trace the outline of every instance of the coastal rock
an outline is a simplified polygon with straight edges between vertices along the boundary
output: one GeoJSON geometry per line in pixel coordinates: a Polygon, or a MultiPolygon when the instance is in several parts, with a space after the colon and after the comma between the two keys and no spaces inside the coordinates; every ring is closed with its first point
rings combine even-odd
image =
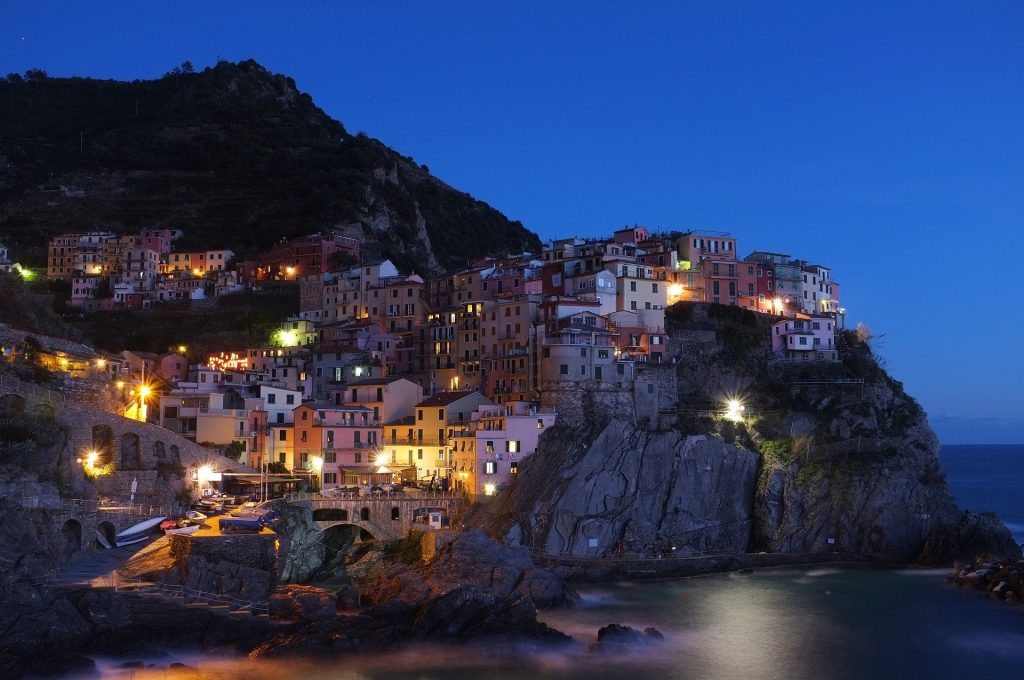
{"type": "Polygon", "coordinates": [[[298,621],[311,621],[335,618],[338,606],[336,596],[326,591],[313,587],[290,584],[279,587],[269,599],[270,617],[275,620],[298,621]]]}
{"type": "Polygon", "coordinates": [[[1024,560],[1001,560],[991,555],[984,555],[966,564],[957,563],[949,580],[960,586],[988,593],[990,598],[1011,603],[1019,602],[1024,595],[1024,560]]]}
{"type": "Polygon", "coordinates": [[[552,554],[578,557],[657,556],[671,554],[672,549],[698,551],[745,551],[753,522],[752,504],[759,463],[758,454],[705,436],[686,436],[675,431],[655,432],[641,429],[628,420],[612,420],[594,433],[558,426],[545,434],[540,454],[524,461],[512,503],[518,531],[504,532],[552,554]]]}
{"type": "Polygon", "coordinates": [[[559,577],[534,565],[528,551],[521,547],[504,545],[487,537],[481,530],[467,530],[455,536],[451,542],[443,546],[432,561],[424,564],[407,565],[399,563],[377,570],[363,585],[363,594],[372,601],[379,603],[390,600],[398,600],[410,603],[420,603],[463,586],[474,587],[499,600],[516,593],[530,598],[537,607],[554,607],[568,605],[578,600],[578,594],[559,577]]]}
{"type": "Polygon", "coordinates": [[[634,651],[655,643],[663,641],[664,637],[658,630],[652,627],[645,628],[642,632],[631,627],[618,624],[610,624],[598,630],[597,642],[591,644],[586,651],[590,653],[620,653],[624,651],[634,651]]]}
{"type": "Polygon", "coordinates": [[[536,611],[530,599],[517,592],[499,600],[476,587],[460,587],[416,605],[396,599],[353,616],[343,616],[311,623],[275,636],[252,651],[250,657],[291,657],[385,651],[417,641],[442,642],[460,642],[470,640],[491,640],[505,642],[526,641],[552,643],[567,643],[570,638],[536,620],[536,611]]]}

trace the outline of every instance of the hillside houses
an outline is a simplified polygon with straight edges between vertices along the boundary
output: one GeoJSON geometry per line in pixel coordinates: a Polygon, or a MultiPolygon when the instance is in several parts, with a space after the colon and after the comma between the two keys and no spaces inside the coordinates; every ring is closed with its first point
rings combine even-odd
{"type": "Polygon", "coordinates": [[[740,256],[737,238],[727,233],[697,231],[660,235],[632,226],[603,239],[568,238],[552,241],[539,252],[484,258],[460,270],[432,276],[399,270],[390,260],[361,260],[360,243],[340,236],[316,234],[282,243],[254,260],[235,263],[231,250],[175,251],[180,231],[150,230],[127,236],[101,232],[62,235],[51,241],[47,275],[72,281],[73,306],[142,308],[168,301],[213,297],[274,281],[293,286],[300,305],[297,317],[283,319],[262,347],[227,347],[207,357],[125,355],[167,383],[150,414],[162,425],[196,441],[229,447],[251,466],[278,464],[318,485],[341,486],[390,474],[409,480],[443,482],[476,498],[511,482],[522,457],[535,450],[538,434],[556,422],[553,394],[579,395],[591,390],[645,396],[658,412],[658,379],[643,372],[670,363],[664,310],[678,301],[726,304],[779,317],[772,329],[772,348],[780,360],[827,361],[836,359],[835,336],[843,318],[838,285],[828,267],[767,250],[740,256]]]}

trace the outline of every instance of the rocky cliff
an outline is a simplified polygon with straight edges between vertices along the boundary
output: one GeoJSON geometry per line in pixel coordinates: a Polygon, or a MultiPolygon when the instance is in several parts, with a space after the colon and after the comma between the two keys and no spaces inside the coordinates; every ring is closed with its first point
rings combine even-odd
{"type": "Polygon", "coordinates": [[[559,425],[544,435],[538,452],[522,463],[516,486],[490,506],[479,508],[467,521],[507,540],[548,554],[581,557],[633,557],[679,555],[720,551],[798,553],[836,552],[905,561],[945,563],[984,552],[1015,558],[1021,550],[995,516],[961,512],[955,505],[937,456],[939,445],[923,410],[879,364],[865,332],[840,332],[841,361],[790,365],[773,360],[770,351],[770,318],[716,305],[685,305],[668,311],[677,406],[657,418],[639,417],[621,406],[632,398],[608,400],[608,409],[595,402],[581,412],[564,411],[559,425]],[[739,398],[745,405],[744,417],[735,421],[723,415],[726,398],[739,398]]]}

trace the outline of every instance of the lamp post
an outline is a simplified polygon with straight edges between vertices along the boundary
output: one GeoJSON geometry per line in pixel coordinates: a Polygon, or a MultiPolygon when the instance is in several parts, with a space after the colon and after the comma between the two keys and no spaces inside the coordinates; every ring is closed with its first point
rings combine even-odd
{"type": "Polygon", "coordinates": [[[323,477],[322,479],[323,471],[324,459],[320,456],[313,455],[310,459],[311,466],[317,473],[318,486],[317,490],[323,490],[323,477]]]}

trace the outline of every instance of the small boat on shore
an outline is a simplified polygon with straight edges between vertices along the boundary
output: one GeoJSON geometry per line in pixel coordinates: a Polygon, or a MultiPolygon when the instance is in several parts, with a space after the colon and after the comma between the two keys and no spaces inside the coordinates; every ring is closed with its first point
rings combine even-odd
{"type": "Polygon", "coordinates": [[[113,546],[108,538],[101,529],[97,528],[95,532],[96,538],[97,543],[105,549],[111,549],[113,546]]]}
{"type": "Polygon", "coordinates": [[[207,515],[195,510],[191,510],[185,513],[185,517],[190,520],[200,522],[204,520],[208,519],[207,515]]]}
{"type": "Polygon", "coordinates": [[[120,532],[116,535],[116,545],[119,547],[136,543],[146,540],[149,536],[166,518],[165,516],[159,516],[139,523],[128,528],[120,532]]]}
{"type": "Polygon", "coordinates": [[[184,535],[189,535],[195,533],[200,529],[200,525],[196,524],[188,524],[190,525],[180,526],[173,528],[169,528],[165,529],[164,533],[169,536],[177,534],[184,535]]]}

